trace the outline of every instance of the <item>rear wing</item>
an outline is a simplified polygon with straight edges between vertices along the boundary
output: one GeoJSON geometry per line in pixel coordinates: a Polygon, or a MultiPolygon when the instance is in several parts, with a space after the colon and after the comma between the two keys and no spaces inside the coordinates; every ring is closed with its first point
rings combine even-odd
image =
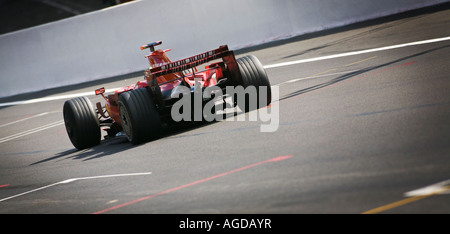
{"type": "Polygon", "coordinates": [[[182,71],[197,67],[202,64],[221,58],[226,65],[227,70],[234,75],[239,75],[238,67],[234,55],[233,51],[229,50],[227,45],[223,45],[216,49],[212,50],[193,56],[173,62],[169,63],[156,67],[145,70],[145,78],[150,86],[158,85],[156,79],[157,77],[182,71]]]}

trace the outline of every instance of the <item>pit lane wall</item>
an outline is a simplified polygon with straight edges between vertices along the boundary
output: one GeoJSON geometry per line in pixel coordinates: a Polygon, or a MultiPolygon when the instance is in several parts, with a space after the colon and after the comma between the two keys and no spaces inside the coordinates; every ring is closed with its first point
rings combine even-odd
{"type": "Polygon", "coordinates": [[[5,97],[96,80],[143,70],[149,66],[144,56],[149,52],[139,50],[140,45],[159,40],[163,41],[161,48],[173,48],[169,55],[174,60],[200,53],[227,43],[231,49],[237,49],[296,36],[419,8],[449,1],[444,0],[271,0],[141,0],[23,30],[0,35],[0,97],[5,97]]]}

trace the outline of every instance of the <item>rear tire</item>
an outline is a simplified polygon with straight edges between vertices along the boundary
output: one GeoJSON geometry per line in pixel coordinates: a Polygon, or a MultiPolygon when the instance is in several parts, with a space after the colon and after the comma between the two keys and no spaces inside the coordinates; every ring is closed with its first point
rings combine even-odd
{"type": "Polygon", "coordinates": [[[94,110],[91,101],[86,97],[80,97],[65,101],[63,109],[63,114],[66,130],[69,137],[73,145],[79,150],[85,149],[100,144],[101,138],[101,134],[97,114],[94,110]]]}
{"type": "MultiPolygon", "coordinates": [[[[241,80],[236,81],[237,86],[241,86],[245,89],[250,86],[254,86],[256,88],[257,98],[257,108],[268,106],[271,102],[271,87],[270,82],[264,68],[258,59],[258,58],[252,55],[247,55],[247,56],[240,58],[235,61],[237,61],[241,76],[241,80]],[[266,88],[267,92],[266,102],[260,102],[260,89],[266,88]]],[[[238,105],[244,102],[237,102],[238,106],[244,111],[247,112],[253,110],[249,106],[249,99],[246,94],[245,107],[238,105]]]]}
{"type": "Polygon", "coordinates": [[[119,113],[122,127],[131,143],[136,144],[142,143],[159,137],[161,130],[161,120],[159,114],[147,88],[141,88],[120,94],[118,105],[119,113]]]}

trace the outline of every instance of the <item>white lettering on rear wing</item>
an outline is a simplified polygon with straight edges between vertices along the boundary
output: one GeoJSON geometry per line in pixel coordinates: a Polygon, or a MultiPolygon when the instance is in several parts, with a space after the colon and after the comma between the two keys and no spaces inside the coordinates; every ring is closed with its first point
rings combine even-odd
{"type": "Polygon", "coordinates": [[[154,82],[149,82],[160,76],[183,71],[195,67],[213,60],[221,58],[227,55],[231,52],[229,51],[227,45],[221,46],[217,49],[183,59],[146,70],[145,73],[145,78],[149,83],[149,84],[154,82]]]}

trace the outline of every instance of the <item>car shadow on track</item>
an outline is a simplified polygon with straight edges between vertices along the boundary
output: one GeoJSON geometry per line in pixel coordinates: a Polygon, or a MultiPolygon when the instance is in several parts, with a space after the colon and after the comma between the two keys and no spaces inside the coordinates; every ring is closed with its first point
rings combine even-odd
{"type": "MultiPolygon", "coordinates": [[[[108,139],[103,139],[99,145],[86,149],[82,150],[78,150],[75,148],[73,148],[57,153],[53,156],[43,160],[30,164],[31,166],[52,161],[61,161],[70,159],[75,160],[80,160],[87,161],[113,155],[152,142],[156,142],[159,140],[170,137],[173,137],[187,132],[214,124],[221,121],[213,121],[209,122],[205,121],[196,121],[194,122],[185,123],[163,128],[165,130],[159,138],[152,141],[139,144],[135,145],[131,144],[125,136],[120,136],[108,139]]],[[[231,113],[227,113],[223,118],[228,118],[233,117],[242,113],[236,111],[231,113]]]]}
{"type": "Polygon", "coordinates": [[[53,156],[43,160],[30,164],[30,166],[52,161],[60,161],[69,159],[86,161],[114,154],[130,149],[132,146],[125,137],[117,137],[112,139],[102,140],[100,145],[86,149],[82,150],[78,150],[74,148],[57,153],[53,156]]]}
{"type": "Polygon", "coordinates": [[[367,73],[378,69],[385,68],[394,64],[426,54],[439,50],[444,49],[450,47],[450,45],[446,45],[448,46],[443,46],[436,48],[431,49],[418,53],[385,63],[377,66],[373,66],[349,73],[343,75],[325,82],[306,88],[296,91],[290,93],[280,98],[280,101],[292,98],[306,93],[324,88],[338,83],[353,78],[360,76],[362,79],[364,73],[367,73]]]}

